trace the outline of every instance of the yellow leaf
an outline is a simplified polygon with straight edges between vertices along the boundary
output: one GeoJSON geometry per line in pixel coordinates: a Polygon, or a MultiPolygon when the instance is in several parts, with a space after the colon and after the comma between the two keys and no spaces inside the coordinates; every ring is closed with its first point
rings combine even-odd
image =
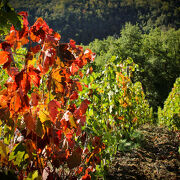
{"type": "Polygon", "coordinates": [[[8,146],[7,146],[2,142],[0,140],[0,150],[1,160],[0,158],[1,162],[2,164],[2,162],[7,163],[8,159],[6,158],[8,158],[8,154],[9,150],[8,146]]]}
{"type": "Polygon", "coordinates": [[[61,82],[61,78],[64,76],[60,75],[60,73],[61,69],[59,68],[55,69],[52,73],[52,78],[57,81],[60,82],[61,82]]]}
{"type": "Polygon", "coordinates": [[[73,116],[69,116],[69,121],[72,127],[73,127],[77,128],[77,126],[74,120],[73,116]]]}
{"type": "Polygon", "coordinates": [[[46,122],[44,121],[50,120],[49,113],[48,111],[44,110],[40,110],[39,112],[39,116],[41,123],[46,122]]]}
{"type": "Polygon", "coordinates": [[[64,86],[60,83],[56,81],[55,83],[56,87],[55,90],[58,94],[58,92],[63,93],[64,91],[64,86]]]}
{"type": "Polygon", "coordinates": [[[37,61],[36,57],[35,59],[34,57],[33,59],[28,61],[28,66],[32,66],[30,65],[34,66],[35,66],[35,65],[37,61]]]}

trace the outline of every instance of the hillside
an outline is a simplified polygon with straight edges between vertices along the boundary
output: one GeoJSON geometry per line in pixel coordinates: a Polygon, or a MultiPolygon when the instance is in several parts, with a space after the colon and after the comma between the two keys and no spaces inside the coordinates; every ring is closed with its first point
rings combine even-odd
{"type": "Polygon", "coordinates": [[[87,44],[95,39],[95,38],[102,39],[110,35],[119,34],[120,30],[125,23],[126,22],[130,22],[134,24],[138,23],[141,28],[145,31],[149,31],[149,29],[156,26],[166,29],[170,27],[177,29],[180,27],[179,18],[180,20],[180,2],[177,0],[134,0],[136,1],[128,0],[98,0],[100,1],[92,0],[45,0],[41,1],[33,0],[10,0],[9,3],[14,7],[17,12],[22,11],[27,11],[29,14],[29,22],[32,24],[37,17],[43,17],[50,27],[51,27],[62,35],[62,41],[67,42],[71,38],[75,40],[78,44],[80,43],[87,44]]]}
{"type": "Polygon", "coordinates": [[[47,1],[11,1],[15,5],[11,7],[6,0],[0,0],[0,147],[0,179],[17,179],[21,180],[36,179],[86,180],[95,179],[141,179],[146,180],[163,179],[171,180],[180,179],[180,112],[179,105],[180,77],[180,31],[178,23],[178,17],[179,7],[177,1],[160,1],[121,0],[92,1],[85,0],[47,1]],[[17,11],[24,11],[18,14],[12,7],[16,7],[17,11]],[[67,44],[62,42],[71,39],[67,44]]]}

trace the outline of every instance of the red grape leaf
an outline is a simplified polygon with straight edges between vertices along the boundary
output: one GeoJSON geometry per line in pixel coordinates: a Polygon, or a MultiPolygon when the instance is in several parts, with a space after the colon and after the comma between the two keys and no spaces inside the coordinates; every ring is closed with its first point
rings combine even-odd
{"type": "Polygon", "coordinates": [[[76,83],[78,90],[78,91],[82,91],[82,89],[83,91],[82,86],[80,82],[76,82],[76,83]]]}
{"type": "Polygon", "coordinates": [[[81,164],[81,160],[82,150],[81,148],[76,148],[73,152],[71,156],[70,155],[67,161],[68,166],[71,170],[72,169],[80,165],[81,164]]]}
{"type": "Polygon", "coordinates": [[[65,134],[65,135],[67,139],[67,140],[71,140],[73,136],[74,132],[74,129],[71,129],[67,128],[65,134]]]}
{"type": "Polygon", "coordinates": [[[17,85],[17,86],[22,88],[24,94],[25,94],[30,90],[31,86],[31,84],[33,84],[37,87],[39,87],[40,83],[40,80],[41,78],[39,74],[40,74],[40,71],[31,66],[27,69],[27,72],[24,68],[22,71],[15,75],[15,81],[17,85]]]}
{"type": "Polygon", "coordinates": [[[3,51],[7,51],[6,50],[11,48],[11,44],[5,41],[1,43],[0,44],[0,49],[2,49],[3,51]]]}
{"type": "Polygon", "coordinates": [[[61,37],[59,33],[55,32],[54,35],[55,40],[58,41],[62,38],[61,37]]]}
{"type": "Polygon", "coordinates": [[[25,12],[21,14],[23,17],[23,27],[21,31],[14,30],[16,29],[14,28],[13,24],[10,30],[10,34],[5,37],[5,39],[14,49],[18,49],[19,48],[23,45],[28,43],[29,42],[28,35],[29,30],[28,27],[27,14],[25,12]]]}
{"type": "Polygon", "coordinates": [[[8,93],[9,95],[15,92],[13,91],[16,91],[17,87],[18,89],[16,82],[14,81],[14,77],[9,77],[6,83],[5,84],[6,88],[7,86],[8,93]]]}
{"type": "Polygon", "coordinates": [[[69,139],[67,137],[68,145],[72,150],[74,148],[75,144],[75,140],[73,138],[69,139]]]}
{"type": "Polygon", "coordinates": [[[86,121],[86,115],[84,115],[80,117],[80,122],[83,127],[86,121]]]}
{"type": "Polygon", "coordinates": [[[82,102],[79,108],[75,110],[75,112],[73,114],[76,119],[79,119],[85,114],[88,107],[88,105],[90,102],[86,99],[83,101],[82,102]]]}
{"type": "Polygon", "coordinates": [[[75,91],[70,95],[70,99],[73,100],[78,99],[78,95],[77,91],[75,91]]]}
{"type": "Polygon", "coordinates": [[[30,29],[30,37],[32,41],[39,42],[41,39],[41,43],[42,42],[45,40],[46,34],[51,33],[51,30],[50,30],[48,25],[46,23],[42,18],[38,18],[36,22],[34,24],[30,29]]]}
{"type": "Polygon", "coordinates": [[[69,43],[72,49],[73,47],[73,49],[76,48],[76,44],[75,46],[76,42],[75,41],[71,39],[69,43]]]}
{"type": "Polygon", "coordinates": [[[28,13],[24,11],[17,13],[22,16],[23,16],[23,26],[25,26],[25,27],[29,25],[27,24],[29,24],[27,19],[28,15],[28,13]]]}
{"type": "Polygon", "coordinates": [[[70,70],[73,76],[77,71],[78,73],[79,68],[77,64],[73,63],[72,64],[70,68],[70,70]]]}
{"type": "Polygon", "coordinates": [[[61,106],[59,102],[55,100],[51,100],[53,101],[50,101],[48,105],[48,109],[50,114],[51,121],[54,122],[55,122],[58,112],[59,114],[58,108],[62,107],[61,106]]]}
{"type": "Polygon", "coordinates": [[[31,105],[33,106],[37,106],[38,104],[38,102],[40,98],[38,94],[36,93],[32,93],[31,96],[31,105]]]}
{"type": "Polygon", "coordinates": [[[49,66],[53,66],[51,65],[55,62],[56,58],[56,52],[54,48],[50,48],[46,50],[44,55],[43,64],[42,62],[43,73],[45,73],[49,70],[49,66]]]}
{"type": "Polygon", "coordinates": [[[22,70],[22,71],[18,73],[15,77],[15,81],[18,87],[22,88],[23,93],[26,94],[27,94],[31,87],[30,86],[30,82],[29,77],[25,71],[26,70],[22,70]]]}
{"type": "Polygon", "coordinates": [[[60,130],[59,130],[55,133],[58,135],[58,139],[61,140],[62,135],[62,131],[60,130]]]}
{"type": "Polygon", "coordinates": [[[12,117],[15,113],[17,113],[27,111],[29,108],[29,99],[27,95],[23,95],[19,92],[15,92],[13,97],[11,99],[9,106],[11,114],[12,117]]]}
{"type": "Polygon", "coordinates": [[[19,112],[21,107],[22,107],[22,103],[20,95],[17,91],[14,96],[11,98],[10,105],[10,111],[12,116],[15,112],[16,113],[19,112]]]}
{"type": "Polygon", "coordinates": [[[57,49],[57,55],[60,59],[62,62],[63,62],[69,67],[75,59],[75,58],[74,56],[68,48],[69,47],[67,43],[62,43],[58,45],[56,49],[57,49]]]}
{"type": "Polygon", "coordinates": [[[40,79],[41,79],[40,75],[40,71],[37,69],[33,67],[29,67],[28,71],[28,75],[30,78],[30,82],[32,83],[37,87],[39,87],[40,83],[40,79]]]}
{"type": "Polygon", "coordinates": [[[58,94],[59,91],[60,93],[64,92],[64,86],[62,84],[62,78],[63,78],[65,77],[60,74],[61,69],[57,68],[58,69],[53,70],[52,75],[52,81],[53,81],[55,86],[55,90],[58,94]]]}
{"type": "Polygon", "coordinates": [[[81,127],[82,126],[78,126],[76,131],[76,135],[77,137],[81,135],[82,132],[81,127]]]}
{"type": "Polygon", "coordinates": [[[19,72],[18,68],[14,67],[11,67],[7,69],[7,72],[9,76],[16,76],[19,72]]]}
{"type": "Polygon", "coordinates": [[[40,45],[36,45],[36,46],[30,48],[31,51],[35,54],[39,52],[41,50],[41,46],[40,45]]]}

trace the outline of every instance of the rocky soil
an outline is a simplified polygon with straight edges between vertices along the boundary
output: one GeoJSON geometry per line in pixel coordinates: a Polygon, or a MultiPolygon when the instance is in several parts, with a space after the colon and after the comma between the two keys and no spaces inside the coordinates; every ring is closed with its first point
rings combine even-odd
{"type": "Polygon", "coordinates": [[[180,180],[180,155],[178,150],[180,143],[180,132],[173,132],[163,127],[145,125],[138,130],[144,135],[144,139],[142,142],[141,147],[132,150],[128,152],[119,151],[116,155],[114,159],[112,164],[109,169],[106,178],[108,180],[142,180],[180,180]]]}

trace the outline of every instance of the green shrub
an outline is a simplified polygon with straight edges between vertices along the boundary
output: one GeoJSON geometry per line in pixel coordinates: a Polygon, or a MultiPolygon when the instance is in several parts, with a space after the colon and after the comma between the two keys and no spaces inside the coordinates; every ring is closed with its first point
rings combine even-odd
{"type": "Polygon", "coordinates": [[[164,107],[162,110],[159,106],[158,113],[158,119],[160,124],[164,124],[165,125],[171,129],[176,130],[180,130],[180,77],[178,78],[177,78],[173,88],[168,97],[164,103],[164,107]]]}
{"type": "Polygon", "coordinates": [[[91,103],[86,114],[87,119],[87,123],[86,130],[95,136],[101,136],[106,148],[102,154],[103,160],[101,165],[107,165],[109,161],[120,147],[123,139],[129,141],[132,139],[132,135],[140,124],[143,124],[150,121],[152,118],[152,110],[149,106],[144,94],[141,83],[139,82],[134,83],[131,81],[131,77],[134,71],[138,68],[131,58],[124,61],[116,57],[112,57],[101,71],[97,72],[92,72],[91,76],[82,78],[82,83],[88,85],[87,89],[83,90],[80,94],[80,97],[89,99],[91,103]]]}

